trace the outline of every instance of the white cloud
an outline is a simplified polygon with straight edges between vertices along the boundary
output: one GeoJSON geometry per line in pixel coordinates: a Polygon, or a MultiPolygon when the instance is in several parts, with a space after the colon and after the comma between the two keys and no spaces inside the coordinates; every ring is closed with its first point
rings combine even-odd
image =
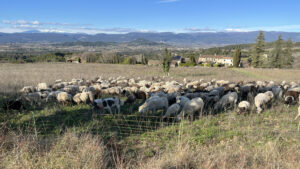
{"type": "Polygon", "coordinates": [[[45,33],[68,33],[64,31],[63,30],[51,29],[41,29],[38,31],[45,33]]]}
{"type": "Polygon", "coordinates": [[[240,29],[232,28],[228,28],[224,30],[227,32],[250,32],[250,30],[246,29],[240,29]]]}

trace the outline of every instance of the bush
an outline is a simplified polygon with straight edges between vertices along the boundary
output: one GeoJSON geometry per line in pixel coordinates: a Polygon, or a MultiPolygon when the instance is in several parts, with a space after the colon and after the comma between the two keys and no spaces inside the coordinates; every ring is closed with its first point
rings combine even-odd
{"type": "Polygon", "coordinates": [[[222,67],[224,65],[217,63],[213,65],[215,66],[213,67],[222,67]]]}
{"type": "Polygon", "coordinates": [[[179,66],[190,67],[192,67],[197,66],[193,63],[189,63],[191,62],[187,63],[180,63],[179,66]]]}
{"type": "Polygon", "coordinates": [[[136,64],[136,59],[134,58],[128,57],[124,59],[123,64],[136,64]]]}
{"type": "Polygon", "coordinates": [[[210,63],[205,63],[204,66],[208,67],[212,67],[212,64],[210,63]]]}

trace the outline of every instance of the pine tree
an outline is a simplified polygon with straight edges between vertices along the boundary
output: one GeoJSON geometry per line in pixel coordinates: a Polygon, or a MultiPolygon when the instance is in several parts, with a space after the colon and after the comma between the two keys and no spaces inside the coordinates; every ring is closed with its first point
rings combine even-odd
{"type": "Polygon", "coordinates": [[[197,61],[196,54],[194,53],[189,53],[188,56],[190,60],[190,62],[193,66],[197,65],[197,61]]]}
{"type": "Polygon", "coordinates": [[[275,45],[273,51],[272,50],[271,62],[271,66],[275,68],[281,68],[283,65],[283,55],[282,57],[283,53],[282,47],[283,41],[281,34],[275,42],[275,45]]]}
{"type": "Polygon", "coordinates": [[[171,54],[168,50],[166,47],[163,53],[163,68],[164,74],[165,72],[168,76],[169,74],[169,73],[171,62],[171,54]]]}
{"type": "Polygon", "coordinates": [[[252,58],[252,63],[250,64],[254,67],[257,67],[262,66],[262,60],[261,60],[263,53],[264,55],[265,49],[265,39],[263,31],[260,31],[260,32],[256,40],[256,44],[255,42],[252,58]]]}
{"type": "Polygon", "coordinates": [[[241,50],[239,45],[235,51],[235,54],[233,58],[233,67],[239,67],[239,64],[241,60],[241,50]]]}
{"type": "Polygon", "coordinates": [[[148,61],[145,55],[143,53],[142,55],[142,63],[143,65],[147,65],[148,63],[148,61]]]}
{"type": "Polygon", "coordinates": [[[288,39],[287,43],[286,44],[286,48],[284,52],[285,56],[285,66],[290,68],[290,66],[291,68],[294,61],[294,59],[292,55],[293,53],[292,54],[293,43],[291,39],[288,39]]]}

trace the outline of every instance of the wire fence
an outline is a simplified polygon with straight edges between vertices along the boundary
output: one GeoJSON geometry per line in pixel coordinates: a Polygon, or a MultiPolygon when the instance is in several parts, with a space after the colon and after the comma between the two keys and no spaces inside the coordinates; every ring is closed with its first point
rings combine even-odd
{"type": "Polygon", "coordinates": [[[0,127],[2,132],[7,132],[11,131],[18,132],[23,134],[27,134],[34,135],[37,137],[53,137],[58,136],[64,133],[68,130],[73,130],[79,134],[86,133],[90,133],[102,136],[104,138],[109,139],[112,137],[116,138],[121,139],[125,138],[129,136],[140,135],[145,134],[150,135],[159,129],[166,128],[170,129],[179,126],[179,124],[174,117],[163,119],[162,116],[156,115],[149,115],[143,116],[139,114],[95,114],[89,111],[85,112],[75,113],[69,113],[63,112],[50,115],[46,116],[37,116],[33,113],[27,115],[27,118],[10,121],[3,122],[0,127]]]}

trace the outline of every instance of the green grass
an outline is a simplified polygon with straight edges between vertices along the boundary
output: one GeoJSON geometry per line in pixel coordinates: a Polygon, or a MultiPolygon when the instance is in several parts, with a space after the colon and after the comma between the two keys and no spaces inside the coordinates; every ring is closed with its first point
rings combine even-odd
{"type": "Polygon", "coordinates": [[[248,71],[241,69],[236,68],[232,68],[232,70],[242,75],[244,75],[248,78],[263,79],[269,79],[268,77],[261,75],[259,75],[253,72],[248,71]]]}
{"type": "MultiPolygon", "coordinates": [[[[293,121],[297,111],[297,106],[288,107],[281,104],[277,104],[272,108],[265,111],[261,114],[237,115],[234,111],[215,115],[208,115],[192,122],[188,121],[177,123],[171,120],[162,122],[160,118],[138,116],[137,110],[139,103],[132,106],[128,105],[122,107],[122,116],[113,116],[109,115],[93,116],[88,105],[59,105],[52,103],[45,106],[41,109],[31,108],[20,114],[16,112],[0,113],[3,118],[5,114],[6,120],[0,123],[5,122],[6,127],[15,132],[32,135],[36,128],[38,137],[43,138],[58,138],[66,132],[72,132],[80,135],[89,133],[95,136],[100,136],[107,145],[115,144],[124,161],[129,161],[132,159],[143,159],[143,160],[156,158],[164,154],[172,152],[183,145],[187,145],[192,153],[198,152],[206,154],[207,158],[223,158],[233,164],[238,163],[230,161],[237,157],[230,155],[237,153],[247,157],[245,166],[251,167],[270,167],[269,163],[273,163],[277,165],[276,159],[284,166],[290,165],[291,166],[296,166],[296,162],[300,157],[300,131],[298,131],[299,121],[293,121]],[[292,160],[293,165],[284,157],[287,153],[286,157],[293,156],[292,160]],[[268,161],[270,158],[275,161],[268,161]]],[[[136,160],[132,165],[137,165],[142,161],[136,160]]],[[[164,112],[158,112],[158,116],[164,112]]]]}

